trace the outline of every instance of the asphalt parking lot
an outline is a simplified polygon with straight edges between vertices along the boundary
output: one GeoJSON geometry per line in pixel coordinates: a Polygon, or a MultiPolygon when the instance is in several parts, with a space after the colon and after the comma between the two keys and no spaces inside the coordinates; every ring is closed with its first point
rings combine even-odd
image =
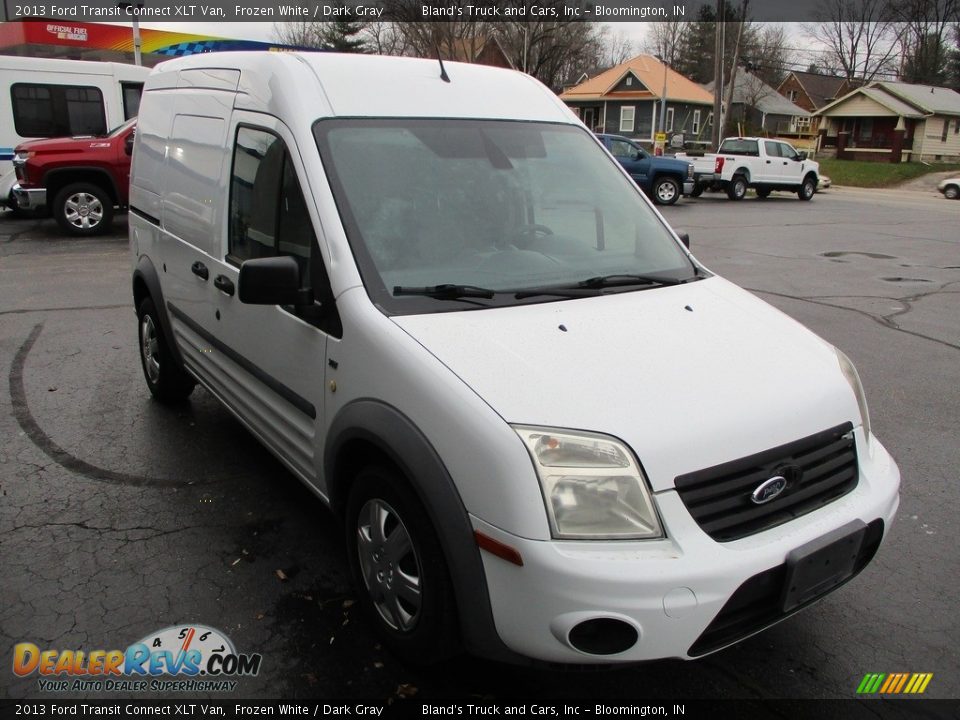
{"type": "Polygon", "coordinates": [[[960,575],[960,483],[960,204],[928,194],[832,188],[806,204],[787,194],[735,203],[713,194],[664,209],[673,226],[690,232],[694,252],[709,268],[750,289],[846,351],[861,371],[875,431],[900,464],[903,480],[900,515],[876,560],[858,578],[816,606],[759,635],[697,662],[664,661],[600,674],[512,668],[466,657],[432,670],[405,666],[382,649],[352,603],[341,535],[333,516],[204,391],[197,389],[188,405],[172,410],[151,401],[139,369],[123,215],[116,220],[114,233],[98,239],[64,240],[52,221],[0,219],[0,371],[6,377],[0,396],[0,690],[8,697],[44,697],[35,678],[18,679],[8,670],[13,644],[28,641],[44,648],[118,649],[170,624],[200,623],[223,629],[241,651],[263,653],[261,673],[242,682],[235,697],[492,698],[850,698],[867,672],[933,672],[927,697],[960,697],[960,603],[956,592],[960,575]]]}

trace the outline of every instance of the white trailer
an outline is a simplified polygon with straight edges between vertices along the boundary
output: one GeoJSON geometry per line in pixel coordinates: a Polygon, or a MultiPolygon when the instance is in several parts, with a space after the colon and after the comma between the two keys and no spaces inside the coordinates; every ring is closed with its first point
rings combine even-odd
{"type": "Polygon", "coordinates": [[[9,56],[0,56],[0,204],[13,204],[11,190],[16,181],[12,160],[15,147],[24,140],[48,137],[95,135],[104,134],[137,114],[144,80],[149,73],[149,68],[118,63],[9,56]]]}

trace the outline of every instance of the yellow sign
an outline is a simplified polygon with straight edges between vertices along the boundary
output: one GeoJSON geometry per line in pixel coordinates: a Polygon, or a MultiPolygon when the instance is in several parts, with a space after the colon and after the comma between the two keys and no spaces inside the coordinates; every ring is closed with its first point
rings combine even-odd
{"type": "Polygon", "coordinates": [[[659,132],[655,134],[655,141],[658,143],[665,143],[667,139],[667,134],[663,132],[659,132]]]}

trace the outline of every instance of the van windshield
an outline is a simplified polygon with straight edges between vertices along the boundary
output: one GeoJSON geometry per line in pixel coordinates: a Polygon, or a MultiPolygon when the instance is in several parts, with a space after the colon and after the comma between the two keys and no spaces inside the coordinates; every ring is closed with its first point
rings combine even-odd
{"type": "Polygon", "coordinates": [[[367,291],[382,310],[396,315],[548,301],[600,293],[638,291],[699,278],[698,271],[639,194],[639,190],[583,129],[559,124],[455,119],[339,119],[317,121],[314,131],[329,180],[367,291]]]}

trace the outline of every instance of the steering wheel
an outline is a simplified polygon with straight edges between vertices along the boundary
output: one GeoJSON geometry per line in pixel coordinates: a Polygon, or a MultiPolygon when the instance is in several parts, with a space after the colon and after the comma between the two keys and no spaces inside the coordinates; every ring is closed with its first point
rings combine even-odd
{"type": "Polygon", "coordinates": [[[513,232],[522,246],[529,245],[535,237],[540,236],[545,237],[555,235],[550,227],[540,224],[530,223],[521,225],[513,228],[513,232]]]}

